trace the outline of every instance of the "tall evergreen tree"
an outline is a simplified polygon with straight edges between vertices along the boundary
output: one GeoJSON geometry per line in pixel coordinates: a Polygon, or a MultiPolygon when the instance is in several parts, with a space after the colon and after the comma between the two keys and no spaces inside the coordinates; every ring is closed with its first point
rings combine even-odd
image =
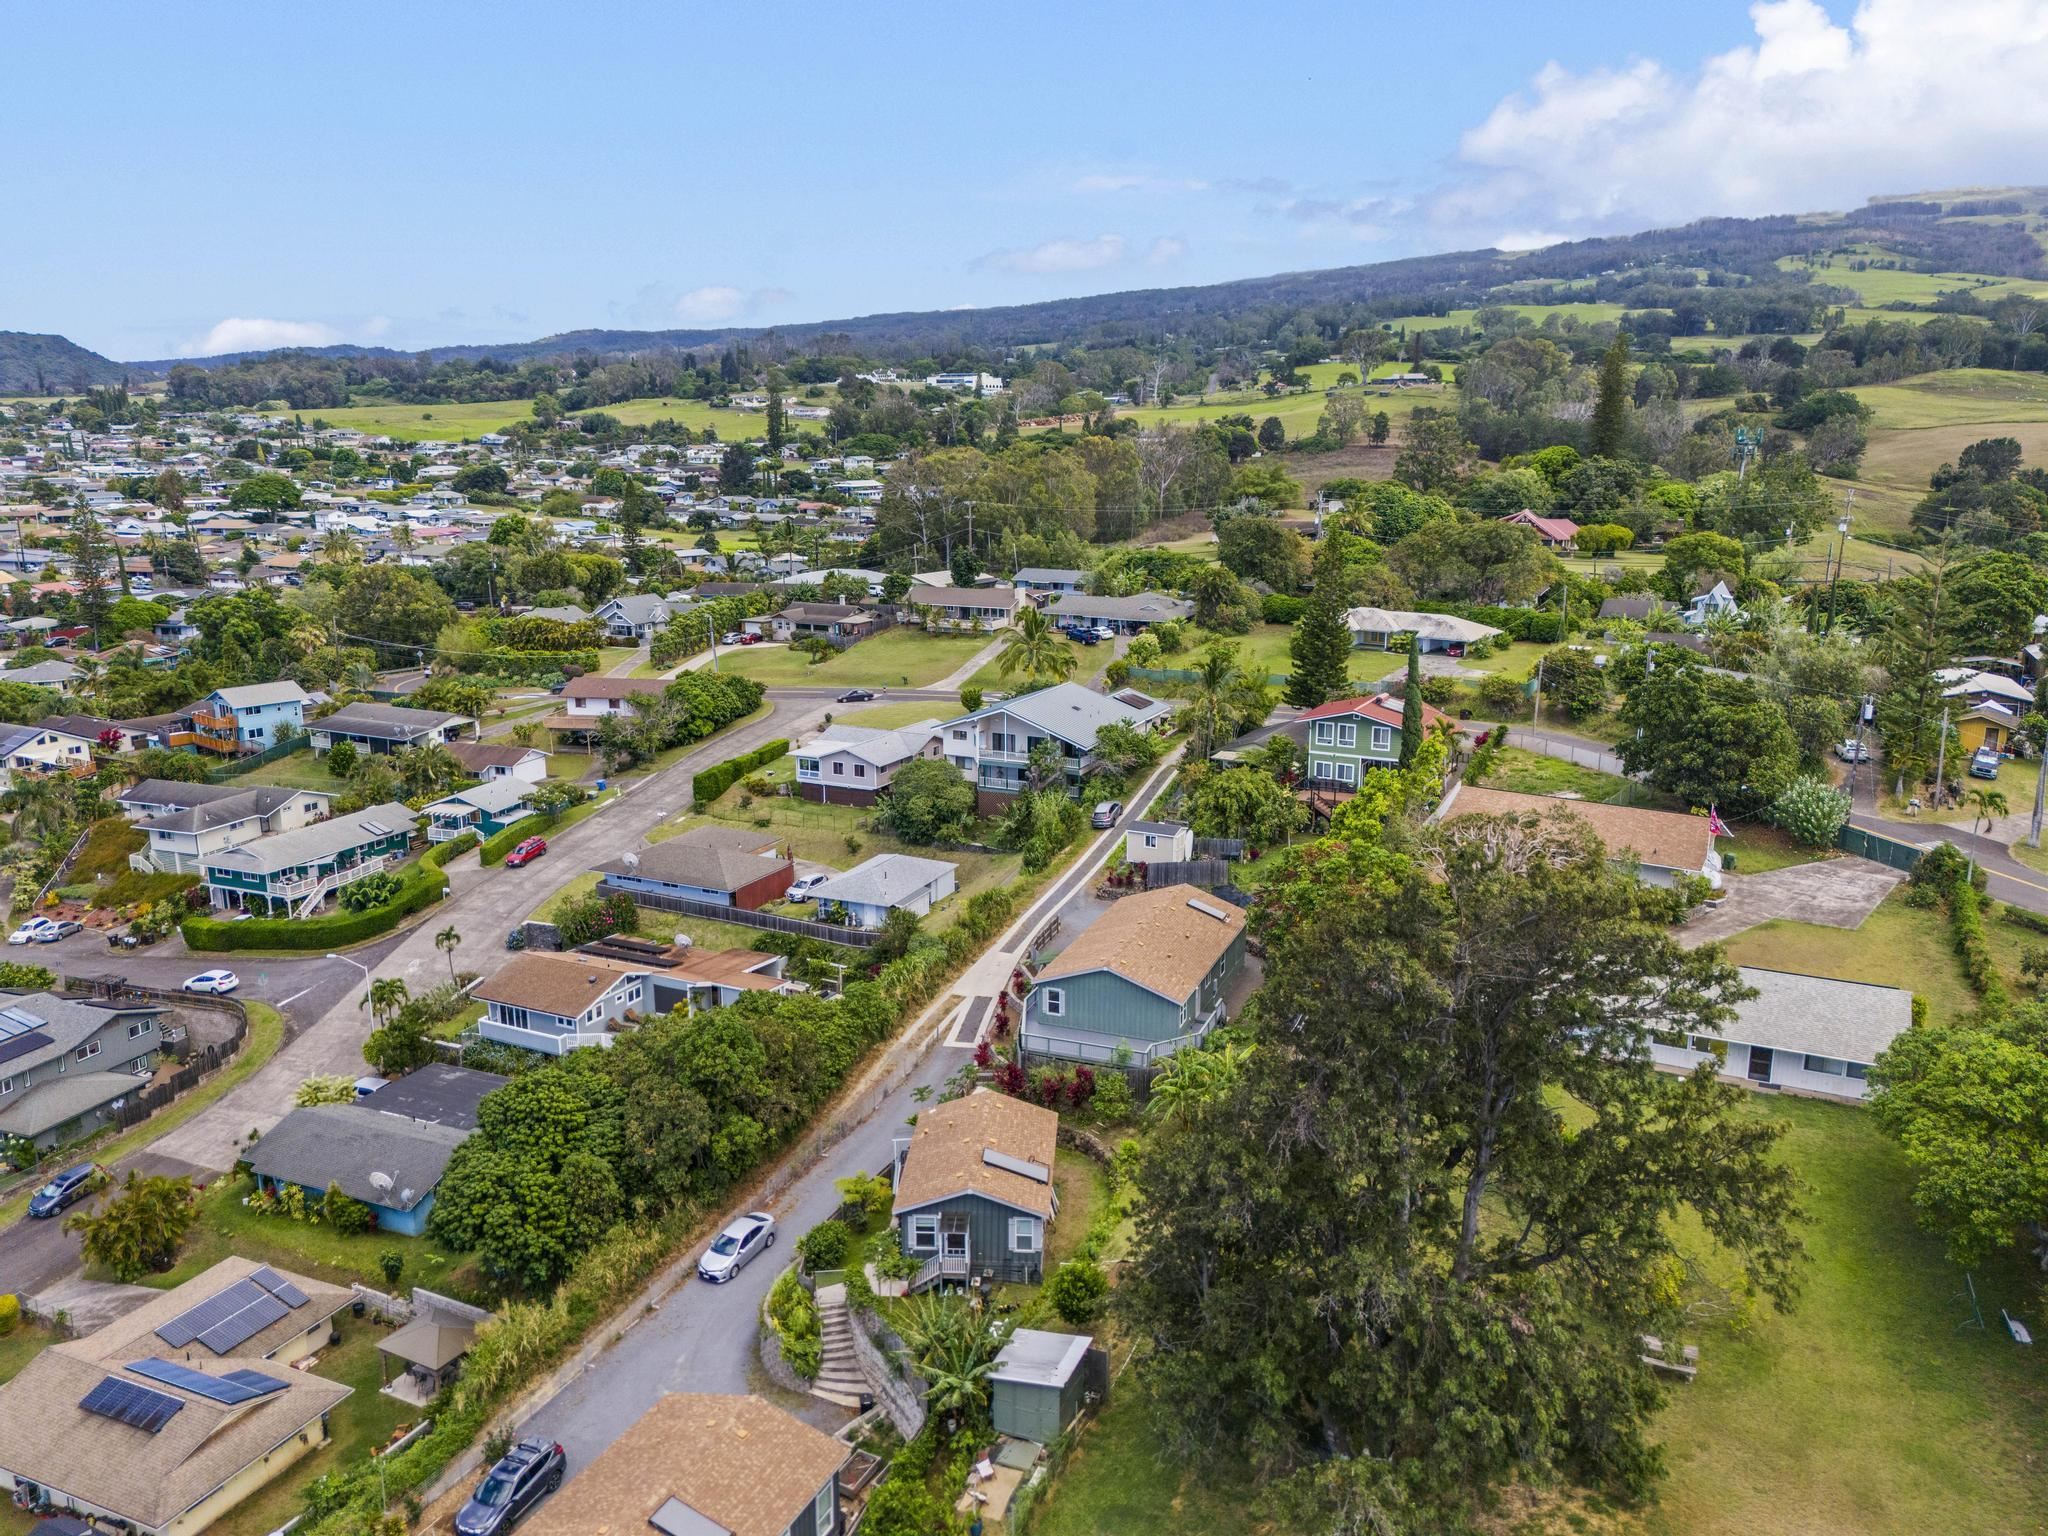
{"type": "Polygon", "coordinates": [[[77,503],[72,526],[71,549],[74,561],[73,578],[77,586],[76,605],[79,620],[92,627],[94,650],[102,644],[100,632],[112,603],[110,574],[121,570],[98,517],[81,496],[77,503]]]}
{"type": "Polygon", "coordinates": [[[1349,691],[1348,660],[1352,640],[1345,624],[1341,596],[1330,583],[1324,583],[1308,604],[1289,641],[1291,668],[1284,695],[1288,703],[1299,708],[1312,708],[1349,691]]]}
{"type": "Polygon", "coordinates": [[[1402,739],[1399,756],[1399,765],[1405,769],[1412,763],[1424,737],[1424,708],[1422,696],[1419,643],[1411,637],[1403,696],[1402,739]]]}
{"type": "Polygon", "coordinates": [[[1630,421],[1631,389],[1628,342],[1625,334],[1617,334],[1601,361],[1597,400],[1590,428],[1590,450],[1595,457],[1619,458],[1625,449],[1630,421]]]}
{"type": "Polygon", "coordinates": [[[765,435],[768,452],[778,456],[787,439],[782,376],[780,370],[771,370],[767,387],[765,435]]]}

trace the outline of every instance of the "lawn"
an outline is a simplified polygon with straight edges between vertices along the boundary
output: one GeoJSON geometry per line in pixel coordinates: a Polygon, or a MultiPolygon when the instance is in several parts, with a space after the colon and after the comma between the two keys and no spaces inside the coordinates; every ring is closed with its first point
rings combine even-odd
{"type": "Polygon", "coordinates": [[[942,636],[899,626],[861,641],[817,664],[805,653],[784,647],[721,653],[721,668],[754,678],[771,687],[851,688],[891,686],[928,687],[938,683],[972,659],[991,640],[989,636],[942,636]]]}
{"type": "Polygon", "coordinates": [[[23,1318],[12,1332],[0,1338],[0,1384],[10,1380],[45,1348],[58,1337],[50,1328],[23,1318]]]}
{"type": "Polygon", "coordinates": [[[400,1288],[420,1283],[445,1293],[466,1296],[477,1293],[476,1275],[463,1256],[430,1240],[377,1232],[343,1235],[327,1224],[301,1223],[252,1211],[241,1203],[251,1186],[247,1178],[219,1177],[199,1195],[199,1218],[185,1240],[176,1265],[170,1271],[145,1277],[140,1283],[165,1290],[181,1284],[228,1256],[245,1256],[340,1285],[356,1281],[387,1289],[379,1262],[381,1253],[395,1250],[406,1258],[400,1288]]]}
{"type": "Polygon", "coordinates": [[[1594,802],[1618,801],[1633,793],[1639,805],[1661,799],[1654,792],[1635,785],[1631,781],[1561,759],[1511,746],[1500,748],[1490,771],[1478,783],[1487,788],[1536,795],[1568,795],[1594,802]]]}
{"type": "Polygon", "coordinates": [[[1729,958],[1738,964],[1901,987],[1926,997],[1933,1022],[1944,1022],[1973,1010],[1977,1002],[1963,977],[1951,944],[1946,918],[1940,910],[1907,907],[1904,885],[1889,894],[1859,929],[1851,930],[1775,918],[1743,932],[1724,943],[1729,958]]]}
{"type": "Polygon", "coordinates": [[[1046,1238],[1046,1270],[1047,1274],[1074,1256],[1084,1239],[1102,1203],[1110,1197],[1106,1177],[1100,1166],[1083,1153],[1064,1147],[1057,1149],[1053,1181],[1058,1203],[1058,1218],[1049,1227],[1046,1238]]]}
{"type": "Polygon", "coordinates": [[[1869,424],[1872,433],[1897,429],[1921,429],[1981,423],[2032,422],[2048,421],[2048,377],[2034,373],[1972,368],[1949,370],[1915,376],[1893,384],[1853,387],[1852,392],[1875,413],[1869,424]]]}
{"type": "Polygon", "coordinates": [[[1976,831],[1983,826],[1983,817],[1968,798],[1972,792],[2001,795],[2007,809],[2001,814],[2020,815],[2030,813],[2035,797],[2039,774],[2038,761],[2009,758],[2002,761],[1996,780],[1981,779],[1968,775],[1968,754],[1952,753],[1946,765],[1947,776],[1963,785],[1963,802],[1935,810],[1924,803],[1918,813],[1907,813],[1904,802],[1889,794],[1890,782],[1881,778],[1881,814],[1888,817],[1967,826],[1976,831]]]}
{"type": "MultiPolygon", "coordinates": [[[[454,441],[474,438],[531,418],[530,401],[515,401],[422,405],[390,403],[361,405],[302,413],[309,424],[360,430],[368,434],[423,441],[454,441]]],[[[626,425],[644,425],[660,419],[673,419],[697,432],[714,426],[722,442],[760,437],[765,431],[764,413],[717,409],[703,402],[648,397],[614,403],[600,409],[626,425]]],[[[792,423],[795,427],[817,427],[818,423],[792,423]]]]}
{"type": "Polygon", "coordinates": [[[314,756],[309,749],[290,754],[257,767],[228,781],[234,787],[281,787],[316,790],[336,796],[347,789],[347,779],[337,777],[328,770],[325,759],[314,756]]]}
{"type": "Polygon", "coordinates": [[[1831,850],[1817,850],[1804,847],[1794,842],[1780,829],[1758,823],[1734,825],[1731,835],[1716,838],[1716,848],[1725,856],[1733,855],[1733,871],[1744,874],[1760,873],[1838,856],[1831,850]]]}
{"type": "Polygon", "coordinates": [[[1112,1388],[1110,1400],[1069,1457],[1052,1492],[1040,1503],[1031,1536],[1125,1536],[1136,1531],[1166,1536],[1246,1536],[1269,1529],[1254,1522],[1250,1514],[1251,1490],[1238,1479],[1235,1467],[1211,1460],[1193,1468],[1162,1459],[1132,1376],[1127,1372],[1112,1388]]]}
{"type": "Polygon", "coordinates": [[[208,1528],[216,1536],[266,1536],[300,1513],[302,1491],[313,1478],[351,1464],[392,1439],[400,1426],[418,1422],[421,1410],[380,1393],[383,1366],[376,1348],[378,1340],[393,1331],[371,1319],[353,1319],[344,1312],[334,1320],[344,1339],[341,1345],[320,1356],[312,1372],[355,1388],[329,1415],[330,1443],[296,1463],[208,1528]]]}
{"type": "Polygon", "coordinates": [[[926,719],[945,719],[951,712],[944,703],[910,701],[901,703],[855,706],[834,712],[835,723],[874,729],[892,729],[917,723],[926,719]]]}

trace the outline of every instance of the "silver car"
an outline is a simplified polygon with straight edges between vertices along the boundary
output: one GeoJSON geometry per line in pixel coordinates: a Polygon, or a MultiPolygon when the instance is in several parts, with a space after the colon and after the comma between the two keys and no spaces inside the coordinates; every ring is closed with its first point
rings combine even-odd
{"type": "Polygon", "coordinates": [[[756,1211],[735,1220],[714,1240],[701,1258],[698,1267],[698,1277],[715,1284],[729,1280],[775,1241],[775,1219],[769,1213],[756,1211]]]}

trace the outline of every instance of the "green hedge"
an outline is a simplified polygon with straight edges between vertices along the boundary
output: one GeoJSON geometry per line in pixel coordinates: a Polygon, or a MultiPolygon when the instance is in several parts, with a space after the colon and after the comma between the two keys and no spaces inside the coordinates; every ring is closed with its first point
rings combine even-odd
{"type": "Polygon", "coordinates": [[[446,860],[475,846],[475,834],[468,833],[430,849],[417,864],[401,872],[403,884],[397,897],[388,905],[357,913],[342,912],[306,919],[251,919],[235,923],[200,915],[188,917],[180,928],[189,949],[211,951],[313,950],[339,948],[381,935],[409,916],[426,908],[445,893],[449,880],[441,867],[446,860]]]}
{"type": "Polygon", "coordinates": [[[696,775],[693,780],[693,796],[700,803],[708,803],[715,800],[745,775],[786,755],[791,745],[786,739],[775,739],[739,756],[722,762],[696,775]]]}
{"type": "Polygon", "coordinates": [[[535,813],[507,826],[483,841],[479,858],[484,865],[497,864],[520,842],[528,837],[544,833],[558,819],[545,814],[535,813]]]}

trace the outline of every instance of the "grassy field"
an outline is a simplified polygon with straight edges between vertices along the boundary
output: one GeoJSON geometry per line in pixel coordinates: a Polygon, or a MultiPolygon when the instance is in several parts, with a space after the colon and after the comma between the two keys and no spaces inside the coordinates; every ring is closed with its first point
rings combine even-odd
{"type": "MultiPolygon", "coordinates": [[[[2028,1357],[1997,1330],[1997,1306],[2030,1306],[2038,1288],[2013,1264],[1977,1276],[1992,1328],[1957,1332],[1959,1276],[1913,1219],[1900,1154],[1861,1110],[1758,1095],[1741,1112],[1783,1125],[1782,1155],[1802,1179],[1809,1257],[1802,1296],[1792,1314],[1738,1310],[1739,1322],[1704,1323],[1678,1340],[1701,1346],[1700,1378],[1671,1392],[1653,1431],[1665,1448],[1670,1472],[1655,1502],[1638,1511],[1570,1500],[1544,1518],[1494,1524],[1499,1531],[1684,1536],[1910,1536],[1936,1531],[1980,1536],[2039,1531],[2048,1516],[2048,1496],[2033,1473],[2043,1452],[2040,1417],[2048,1396],[2028,1357]]],[[[1139,1529],[1181,1536],[1244,1536],[1267,1529],[1252,1519],[1250,1490],[1214,1462],[1190,1469],[1162,1460],[1132,1379],[1126,1374],[1073,1455],[1033,1528],[1037,1536],[1109,1536],[1139,1529]]],[[[1726,1280],[1728,1267],[1696,1227],[1682,1237],[1709,1278],[1726,1280]]]]}
{"type": "Polygon", "coordinates": [[[1735,936],[1724,945],[1731,960],[1745,965],[1901,987],[1926,997],[1933,1021],[1947,1021],[1973,1010],[1977,1002],[1964,979],[1952,947],[1945,916],[1938,910],[1907,907],[1903,887],[1891,892],[1859,929],[1850,930],[1778,919],[1766,922],[1735,936]]]}
{"type": "MultiPolygon", "coordinates": [[[[1950,777],[1961,782],[1966,796],[1971,791],[1996,792],[2004,797],[2009,815],[2020,815],[2031,811],[2036,792],[2039,772],[2038,761],[2010,758],[2003,761],[1996,781],[1967,776],[1967,754],[1953,754],[1946,768],[1950,777]]],[[[1962,805],[1933,809],[1924,806],[1917,814],[1909,815],[1902,801],[1889,794],[1889,781],[1880,778],[1880,813],[1886,816],[1918,821],[1960,825],[1981,831],[1983,822],[1966,797],[1962,805]]]]}
{"type": "Polygon", "coordinates": [[[1716,838],[1715,845],[1719,852],[1735,857],[1734,871],[1743,874],[1755,874],[1836,857],[1834,852],[1806,848],[1794,842],[1780,829],[1759,823],[1737,824],[1730,835],[1716,838]]]}
{"type": "Polygon", "coordinates": [[[57,1340],[53,1330],[24,1318],[12,1332],[0,1338],[0,1384],[10,1380],[47,1346],[57,1340]]]}
{"type": "MultiPolygon", "coordinates": [[[[1821,262],[1810,263],[1798,257],[1781,257],[1777,265],[1785,271],[1808,270],[1816,282],[1851,289],[1860,295],[1865,305],[1878,306],[1898,302],[1928,304],[1944,293],[1967,290],[1988,302],[2009,294],[2048,295],[2048,286],[2035,281],[1968,272],[1923,272],[1876,266],[1857,271],[1849,264],[1855,258],[1899,260],[1898,254],[1880,246],[1859,243],[1821,262]]],[[[1884,319],[1906,318],[1901,312],[1886,312],[1884,319]]]]}
{"type": "MultiPolygon", "coordinates": [[[[1071,680],[1084,681],[1105,667],[1113,655],[1113,647],[1102,643],[1090,648],[1063,637],[1058,642],[1076,658],[1071,680]]],[[[1015,692],[1023,686],[1023,676],[1007,677],[1002,674],[1000,652],[978,668],[968,681],[967,686],[980,688],[985,692],[1015,692]]]]}
{"type": "Polygon", "coordinates": [[[842,711],[834,711],[835,723],[858,726],[873,729],[891,729],[916,723],[927,718],[945,719],[952,710],[944,702],[909,702],[848,707],[842,711]]]}
{"type": "MultiPolygon", "coordinates": [[[[1118,411],[1119,416],[1134,419],[1143,427],[1169,424],[1193,427],[1224,416],[1250,415],[1255,423],[1277,416],[1290,438],[1314,434],[1327,401],[1321,389],[1270,399],[1260,394],[1210,397],[1202,401],[1161,408],[1137,408],[1118,411]]],[[[1448,382],[1441,386],[1384,392],[1368,390],[1364,396],[1370,412],[1386,411],[1395,424],[1397,438],[1399,427],[1418,406],[1455,410],[1459,392],[1448,382]]]]}
{"type": "MultiPolygon", "coordinates": [[[[298,414],[310,425],[317,421],[334,428],[351,428],[373,435],[425,441],[471,440],[485,433],[502,431],[517,422],[531,419],[531,402],[514,401],[461,404],[411,405],[394,403],[362,405],[299,413],[274,413],[285,421],[298,414]]],[[[642,425],[670,418],[700,433],[707,427],[715,429],[721,441],[743,440],[760,436],[765,430],[764,413],[717,409],[703,402],[650,398],[618,402],[599,409],[627,425],[642,425]]],[[[822,423],[791,423],[798,428],[818,428],[822,423]]]]}
{"type": "Polygon", "coordinates": [[[306,749],[263,764],[229,781],[236,787],[281,787],[317,790],[337,795],[347,791],[347,780],[330,773],[323,759],[306,749]]]}
{"type": "Polygon", "coordinates": [[[1500,749],[1492,768],[1479,783],[1484,787],[1525,794],[1548,795],[1568,795],[1594,802],[1620,802],[1627,794],[1637,797],[1632,803],[1651,804],[1664,798],[1623,778],[1553,757],[1510,746],[1500,749]]]}
{"type": "Polygon", "coordinates": [[[1874,413],[1868,424],[1872,433],[1988,423],[2048,421],[2048,375],[1974,368],[1941,371],[1917,376],[1892,384],[1855,387],[1852,391],[1874,413]]]}
{"type": "Polygon", "coordinates": [[[816,665],[807,654],[782,647],[765,651],[753,649],[722,653],[720,666],[773,687],[851,688],[888,686],[929,687],[957,670],[990,641],[988,636],[936,636],[910,628],[891,628],[860,642],[816,665]]]}

